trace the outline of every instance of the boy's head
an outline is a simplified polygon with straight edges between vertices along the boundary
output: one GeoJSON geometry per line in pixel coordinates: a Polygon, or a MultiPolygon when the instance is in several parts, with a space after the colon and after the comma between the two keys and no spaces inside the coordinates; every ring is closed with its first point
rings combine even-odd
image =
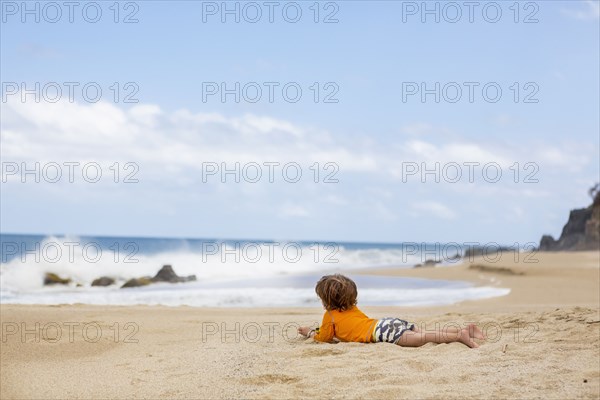
{"type": "Polygon", "coordinates": [[[345,311],[357,304],[357,288],[355,283],[350,279],[340,274],[323,276],[318,282],[315,289],[316,293],[321,300],[325,308],[330,311],[333,310],[345,311]]]}

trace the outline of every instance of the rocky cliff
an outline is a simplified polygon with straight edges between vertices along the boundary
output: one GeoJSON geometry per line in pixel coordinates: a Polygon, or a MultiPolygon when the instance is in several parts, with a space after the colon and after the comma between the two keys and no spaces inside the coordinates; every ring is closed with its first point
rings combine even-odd
{"type": "Polygon", "coordinates": [[[600,185],[597,185],[590,190],[594,202],[586,208],[572,210],[558,240],[549,235],[544,235],[541,239],[539,249],[542,251],[566,251],[589,250],[600,250],[600,185]]]}

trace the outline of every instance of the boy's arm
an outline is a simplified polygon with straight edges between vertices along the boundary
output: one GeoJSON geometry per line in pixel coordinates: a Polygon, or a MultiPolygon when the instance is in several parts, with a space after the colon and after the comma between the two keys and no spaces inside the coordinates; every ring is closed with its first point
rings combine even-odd
{"type": "Polygon", "coordinates": [[[324,315],[321,325],[318,330],[318,332],[314,335],[314,339],[321,342],[331,342],[335,334],[334,329],[334,322],[332,316],[328,310],[324,315]]]}

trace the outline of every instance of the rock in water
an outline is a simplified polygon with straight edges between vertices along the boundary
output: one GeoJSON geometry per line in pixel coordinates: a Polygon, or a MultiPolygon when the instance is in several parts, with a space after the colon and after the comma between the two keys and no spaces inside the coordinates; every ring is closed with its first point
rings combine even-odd
{"type": "Polygon", "coordinates": [[[94,280],[91,285],[92,286],[109,286],[115,283],[115,279],[108,277],[104,276],[94,280]]]}
{"type": "Polygon", "coordinates": [[[164,265],[159,271],[152,279],[152,282],[164,282],[175,283],[191,281],[196,281],[196,275],[191,275],[187,277],[181,277],[176,274],[173,269],[171,265],[164,265]]]}
{"type": "Polygon", "coordinates": [[[152,281],[150,277],[142,277],[140,278],[133,278],[129,280],[124,284],[120,287],[122,288],[139,287],[148,285],[152,283],[152,281]]]}
{"type": "Polygon", "coordinates": [[[431,259],[427,259],[423,264],[418,264],[414,265],[414,268],[431,267],[433,267],[437,264],[441,262],[436,260],[431,259]]]}
{"type": "Polygon", "coordinates": [[[539,250],[544,251],[567,251],[590,250],[596,250],[600,249],[600,189],[597,184],[590,192],[594,199],[592,204],[586,208],[572,210],[558,240],[549,235],[542,236],[540,243],[539,250]]]}
{"type": "Polygon", "coordinates": [[[171,265],[164,265],[152,279],[153,282],[174,282],[172,281],[178,282],[179,277],[176,274],[173,269],[171,265]]]}
{"type": "Polygon", "coordinates": [[[45,275],[44,282],[44,286],[48,285],[61,284],[65,285],[70,283],[72,279],[64,279],[53,273],[46,273],[45,275]]]}
{"type": "Polygon", "coordinates": [[[173,270],[172,265],[164,265],[154,277],[149,277],[135,278],[131,279],[124,284],[121,288],[137,287],[141,286],[145,286],[156,282],[160,282],[177,283],[181,282],[196,281],[196,275],[191,275],[187,277],[181,277],[176,274],[173,270]]]}

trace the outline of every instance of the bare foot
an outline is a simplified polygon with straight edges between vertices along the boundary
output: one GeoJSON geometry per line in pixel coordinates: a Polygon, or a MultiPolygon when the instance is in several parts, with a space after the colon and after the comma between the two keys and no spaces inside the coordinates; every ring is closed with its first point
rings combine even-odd
{"type": "Polygon", "coordinates": [[[486,339],[485,335],[484,334],[479,327],[478,327],[474,324],[469,324],[467,328],[469,332],[469,336],[472,338],[481,339],[486,339]]]}
{"type": "Polygon", "coordinates": [[[464,344],[471,348],[478,348],[479,346],[476,342],[475,343],[470,335],[469,330],[470,329],[466,328],[461,330],[460,335],[459,341],[464,344]]]}

